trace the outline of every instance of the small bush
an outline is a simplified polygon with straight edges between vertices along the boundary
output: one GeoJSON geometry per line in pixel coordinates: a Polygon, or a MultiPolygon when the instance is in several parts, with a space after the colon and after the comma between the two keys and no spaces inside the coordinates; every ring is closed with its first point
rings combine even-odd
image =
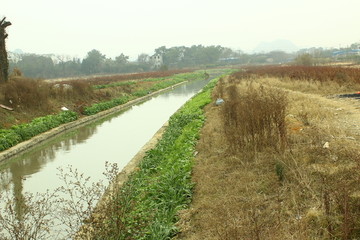
{"type": "Polygon", "coordinates": [[[88,81],[85,81],[78,80],[74,81],[70,81],[53,84],[50,89],[51,89],[51,96],[59,100],[73,101],[90,99],[94,96],[94,92],[92,87],[88,81]]]}
{"type": "Polygon", "coordinates": [[[27,108],[41,110],[48,109],[50,105],[48,100],[50,95],[49,89],[49,85],[43,81],[23,78],[18,78],[9,81],[8,83],[4,84],[3,89],[4,98],[5,102],[13,106],[18,106],[22,108],[27,108]]]}
{"type": "Polygon", "coordinates": [[[256,88],[251,85],[244,89],[240,92],[235,84],[228,87],[229,96],[226,100],[222,112],[223,122],[226,127],[223,128],[227,131],[227,138],[230,149],[235,152],[245,149],[260,150],[265,147],[271,146],[276,149],[283,148],[286,142],[285,112],[287,101],[285,93],[276,89],[260,87],[256,88]]]}

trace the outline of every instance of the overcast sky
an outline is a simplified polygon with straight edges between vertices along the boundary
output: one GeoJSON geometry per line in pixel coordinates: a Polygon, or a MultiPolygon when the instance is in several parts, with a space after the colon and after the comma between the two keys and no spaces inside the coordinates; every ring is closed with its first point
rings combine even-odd
{"type": "Polygon", "coordinates": [[[75,56],[82,58],[92,49],[96,49],[107,56],[113,58],[123,53],[134,59],[141,53],[152,54],[157,47],[189,46],[201,44],[206,46],[213,45],[219,45],[237,50],[250,51],[256,47],[260,42],[268,42],[280,39],[286,39],[291,41],[299,47],[344,47],[360,40],[360,0],[226,0],[100,0],[1,0],[0,16],[5,16],[12,24],[8,29],[7,50],[21,49],[25,52],[41,54],[51,53],[75,56]]]}

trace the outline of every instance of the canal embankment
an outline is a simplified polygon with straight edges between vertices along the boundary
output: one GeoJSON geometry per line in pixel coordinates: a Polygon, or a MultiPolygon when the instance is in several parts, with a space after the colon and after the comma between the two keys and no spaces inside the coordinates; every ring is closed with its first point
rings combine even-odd
{"type": "MultiPolygon", "coordinates": [[[[58,168],[63,168],[70,164],[77,171],[85,176],[91,176],[92,180],[98,181],[102,174],[105,162],[118,163],[121,171],[118,175],[116,187],[123,194],[114,196],[115,200],[120,198],[130,203],[135,211],[142,211],[142,205],[136,206],[131,204],[145,200],[145,206],[158,207],[147,200],[136,197],[130,201],[125,200],[131,196],[122,190],[131,188],[132,184],[136,188],[132,181],[136,181],[132,176],[144,170],[151,175],[142,175],[149,181],[147,185],[153,194],[159,191],[155,189],[163,188],[163,194],[169,190],[177,195],[182,192],[186,194],[180,198],[188,202],[191,191],[185,189],[181,190],[175,190],[184,184],[190,187],[185,180],[190,176],[185,172],[192,168],[185,162],[195,154],[190,150],[196,142],[196,137],[191,137],[193,128],[199,127],[204,119],[195,119],[200,115],[196,113],[197,108],[191,105],[183,110],[179,110],[180,114],[172,114],[195,94],[199,92],[210,81],[206,80],[200,80],[183,84],[169,91],[154,97],[147,101],[134,105],[127,110],[112,114],[102,120],[91,120],[83,126],[74,127],[74,131],[70,130],[65,134],[60,134],[44,144],[40,144],[24,154],[20,154],[8,164],[8,168],[3,170],[1,184],[9,182],[11,187],[6,194],[26,198],[28,193],[35,193],[53,189],[64,184],[57,177],[58,168]],[[172,173],[179,177],[179,184],[172,180],[172,173]],[[167,120],[172,129],[163,125],[167,120]],[[160,159],[167,159],[173,161],[172,163],[167,162],[160,159]],[[157,187],[156,183],[168,183],[157,187]],[[184,172],[179,172],[175,169],[187,170],[184,172]],[[155,175],[160,178],[151,180],[155,175]],[[167,189],[168,185],[176,189],[167,189]],[[185,176],[182,181],[181,176],[185,176]],[[166,139],[167,143],[162,140],[166,139]],[[176,151],[171,154],[172,150],[176,151]]],[[[114,218],[124,216],[117,211],[126,211],[130,209],[126,207],[121,210],[114,208],[110,212],[115,214],[114,218]]],[[[57,207],[53,213],[59,216],[61,207],[57,207]]],[[[132,218],[125,217],[123,224],[132,218]]],[[[102,230],[111,230],[110,225],[102,230]]],[[[104,211],[105,215],[110,216],[109,212],[104,211]]],[[[171,225],[165,224],[166,229],[171,225]]],[[[161,196],[154,196],[159,200],[161,196]]],[[[113,203],[107,205],[115,207],[113,203]]],[[[77,226],[71,230],[78,230],[77,226]]],[[[161,233],[154,229],[154,233],[161,233]]],[[[148,190],[139,188],[140,191],[148,190]]],[[[75,222],[71,221],[73,227],[75,222]]],[[[78,222],[82,223],[83,219],[78,222]]]]}
{"type": "Polygon", "coordinates": [[[96,120],[126,109],[136,104],[140,103],[166,91],[168,91],[186,82],[182,82],[166,88],[165,88],[149,94],[130,101],[126,103],[98,113],[93,115],[88,116],[84,116],[74,121],[60,125],[60,126],[38,135],[26,141],[20,143],[14,146],[9,149],[0,152],[0,162],[2,162],[35,146],[56,136],[67,131],[71,130],[89,123],[92,121],[96,120]]]}
{"type": "Polygon", "coordinates": [[[190,100],[171,117],[168,125],[159,130],[154,136],[120,173],[108,191],[106,196],[101,200],[89,224],[83,226],[74,239],[91,239],[95,236],[99,239],[165,239],[174,235],[177,231],[175,226],[178,211],[187,207],[191,200],[193,184],[191,178],[193,159],[196,154],[195,149],[200,130],[205,122],[205,118],[202,109],[212,101],[211,92],[218,79],[213,79],[204,89],[190,100]]]}

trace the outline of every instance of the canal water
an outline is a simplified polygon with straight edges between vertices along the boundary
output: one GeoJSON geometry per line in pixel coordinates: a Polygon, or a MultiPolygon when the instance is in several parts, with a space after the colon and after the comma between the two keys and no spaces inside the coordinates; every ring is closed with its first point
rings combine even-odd
{"type": "Polygon", "coordinates": [[[174,113],[188,100],[205,86],[208,80],[199,80],[180,85],[172,90],[153,97],[147,101],[133,106],[128,109],[61,135],[25,153],[10,160],[11,163],[1,170],[0,177],[0,189],[11,188],[17,191],[21,190],[27,192],[45,192],[47,189],[52,190],[56,188],[61,184],[61,180],[57,177],[58,168],[65,168],[70,166],[87,176],[91,176],[95,180],[101,179],[105,168],[105,162],[113,163],[117,163],[119,170],[123,168],[170,117],[174,113]]]}
{"type": "MultiPolygon", "coordinates": [[[[109,116],[56,137],[37,147],[25,153],[10,160],[6,167],[0,170],[0,191],[7,189],[7,193],[17,196],[20,200],[25,192],[34,193],[41,193],[58,188],[64,183],[59,177],[59,168],[66,168],[70,166],[86,176],[90,176],[93,182],[104,178],[103,173],[105,170],[105,162],[116,163],[121,170],[151,138],[162,126],[170,117],[174,113],[188,100],[198,92],[207,84],[209,80],[199,80],[180,85],[169,91],[160,94],[144,102],[133,106],[128,109],[109,116]]],[[[0,207],[4,205],[0,202],[0,207]]]]}

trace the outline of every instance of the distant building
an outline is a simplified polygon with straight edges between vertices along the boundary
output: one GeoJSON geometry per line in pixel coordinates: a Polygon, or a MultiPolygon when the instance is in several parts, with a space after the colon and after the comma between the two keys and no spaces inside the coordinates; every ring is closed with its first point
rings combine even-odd
{"type": "Polygon", "coordinates": [[[221,58],[218,60],[219,62],[228,64],[232,63],[236,63],[240,61],[240,57],[228,57],[226,58],[221,58]]]}
{"type": "Polygon", "coordinates": [[[150,57],[150,63],[152,64],[152,68],[155,69],[156,69],[160,68],[163,64],[163,59],[161,55],[159,54],[154,54],[154,55],[150,57]]]}
{"type": "Polygon", "coordinates": [[[347,57],[346,56],[356,55],[360,55],[360,49],[345,49],[347,50],[343,50],[335,51],[332,53],[333,57],[343,56],[347,57]]]}

